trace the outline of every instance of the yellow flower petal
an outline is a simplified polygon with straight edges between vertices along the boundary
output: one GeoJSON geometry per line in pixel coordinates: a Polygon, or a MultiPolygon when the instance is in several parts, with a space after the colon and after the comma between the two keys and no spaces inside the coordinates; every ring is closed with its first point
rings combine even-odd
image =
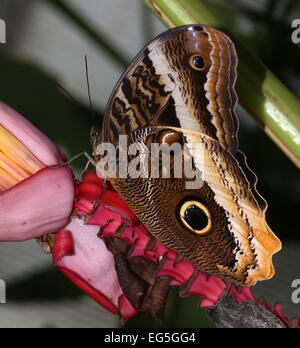
{"type": "Polygon", "coordinates": [[[36,158],[27,147],[24,146],[14,135],[10,133],[7,129],[0,125],[0,148],[2,161],[0,164],[0,168],[5,171],[11,173],[14,177],[19,179],[19,181],[23,181],[22,176],[27,172],[29,176],[34,174],[46,166],[36,158]]]}
{"type": "Polygon", "coordinates": [[[0,169],[2,169],[4,170],[12,176],[16,178],[18,182],[19,181],[22,181],[30,176],[31,176],[31,174],[20,167],[14,162],[7,158],[1,150],[0,152],[0,169]]]}
{"type": "Polygon", "coordinates": [[[14,186],[19,182],[15,177],[11,175],[1,168],[0,169],[0,192],[6,191],[7,190],[14,186]]]}

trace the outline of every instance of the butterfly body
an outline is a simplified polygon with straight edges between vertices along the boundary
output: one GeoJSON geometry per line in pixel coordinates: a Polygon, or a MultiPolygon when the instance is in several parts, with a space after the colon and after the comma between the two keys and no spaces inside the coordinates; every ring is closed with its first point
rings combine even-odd
{"type": "MultiPolygon", "coordinates": [[[[179,158],[184,162],[190,160],[195,170],[201,173],[202,183],[201,187],[187,188],[188,178],[185,174],[181,177],[152,177],[148,175],[137,178],[116,176],[108,179],[153,236],[156,239],[193,263],[199,270],[220,276],[235,283],[245,286],[254,285],[257,281],[267,279],[273,276],[272,255],[280,249],[280,242],[269,228],[265,220],[267,204],[256,190],[256,177],[248,167],[244,155],[239,151],[237,138],[238,124],[235,109],[237,98],[234,88],[236,77],[237,58],[233,43],[226,35],[212,28],[202,25],[191,25],[173,29],[162,34],[147,45],[135,59],[119,80],[107,106],[103,128],[103,141],[118,145],[119,135],[127,135],[129,144],[140,143],[150,154],[154,143],[171,145],[177,143],[185,146],[183,153],[187,155],[179,158]],[[192,151],[196,143],[202,148],[202,155],[198,156],[192,151]]],[[[152,156],[150,155],[145,162],[151,165],[152,156]]],[[[133,158],[129,154],[127,160],[133,158]]]]}

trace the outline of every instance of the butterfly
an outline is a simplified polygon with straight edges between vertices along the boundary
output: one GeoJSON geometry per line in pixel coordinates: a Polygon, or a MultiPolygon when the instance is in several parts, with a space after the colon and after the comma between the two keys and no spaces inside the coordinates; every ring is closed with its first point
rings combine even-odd
{"type": "MultiPolygon", "coordinates": [[[[181,144],[184,148],[185,159],[180,155],[177,160],[185,162],[190,161],[194,170],[200,174],[202,181],[199,187],[188,187],[189,178],[185,174],[180,177],[152,177],[148,174],[137,177],[118,175],[107,178],[155,239],[188,260],[200,271],[219,276],[228,281],[243,286],[252,286],[258,281],[271,278],[274,274],[272,255],[281,249],[281,243],[268,226],[266,218],[267,203],[256,190],[257,177],[248,167],[245,156],[238,149],[238,121],[235,111],[237,96],[235,89],[237,74],[237,55],[231,39],[220,31],[205,25],[189,25],[175,28],[163,33],[146,45],[133,61],[121,77],[113,91],[106,108],[102,133],[102,142],[118,145],[120,136],[127,136],[129,144],[140,144],[149,155],[144,164],[150,163],[154,158],[151,154],[152,144],[166,145],[181,144]],[[194,151],[197,144],[201,146],[201,156],[194,151]]],[[[120,166],[124,161],[132,160],[132,155],[126,154],[117,161],[120,166]]],[[[162,157],[158,155],[159,163],[162,157]]]]}

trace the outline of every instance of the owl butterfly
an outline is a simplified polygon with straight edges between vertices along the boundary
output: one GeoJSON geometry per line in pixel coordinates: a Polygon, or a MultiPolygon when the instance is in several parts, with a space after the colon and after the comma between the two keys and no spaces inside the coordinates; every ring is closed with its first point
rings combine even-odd
{"type": "Polygon", "coordinates": [[[150,151],[150,144],[156,142],[160,144],[178,142],[192,149],[195,143],[203,145],[203,157],[197,158],[190,152],[193,165],[197,170],[202,168],[203,186],[196,189],[186,187],[187,177],[177,178],[123,178],[119,176],[108,179],[154,238],[188,260],[198,269],[209,274],[217,275],[231,282],[244,286],[252,286],[258,281],[270,278],[275,274],[271,256],[281,248],[280,242],[267,225],[265,218],[267,204],[256,190],[256,177],[247,165],[245,157],[237,148],[238,121],[235,112],[237,100],[235,90],[237,58],[234,46],[230,39],[221,32],[205,25],[189,25],[170,30],[160,35],[147,45],[132,62],[115,87],[107,107],[103,127],[103,141],[118,145],[119,135],[128,135],[129,141],[143,143],[150,151]]]}

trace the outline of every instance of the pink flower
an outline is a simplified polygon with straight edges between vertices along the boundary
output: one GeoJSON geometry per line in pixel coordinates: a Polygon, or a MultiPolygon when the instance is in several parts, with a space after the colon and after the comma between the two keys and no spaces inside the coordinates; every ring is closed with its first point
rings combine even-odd
{"type": "Polygon", "coordinates": [[[113,231],[124,222],[129,226],[133,227],[133,224],[137,222],[137,218],[133,215],[124,202],[119,198],[117,194],[110,189],[104,195],[100,205],[90,224],[85,224],[84,217],[92,209],[92,200],[95,200],[101,191],[101,182],[94,171],[86,173],[83,178],[83,182],[79,186],[77,192],[78,200],[75,205],[75,210],[78,216],[73,218],[69,225],[63,230],[56,234],[54,242],[53,255],[53,263],[72,281],[80,288],[106,309],[115,314],[120,314],[123,318],[128,319],[136,314],[136,312],[122,291],[114,266],[114,260],[113,256],[107,249],[103,241],[98,236],[99,231],[101,226],[105,226],[113,231]]]}
{"type": "Polygon", "coordinates": [[[0,241],[21,241],[34,238],[57,231],[67,224],[72,210],[74,198],[74,184],[71,170],[66,167],[52,169],[47,167],[64,163],[62,155],[53,143],[29,122],[8,106],[0,101],[0,224],[0,241]]]}
{"type": "MultiPolygon", "coordinates": [[[[179,259],[176,253],[153,240],[146,229],[137,219],[118,195],[109,184],[93,217],[86,223],[85,218],[91,210],[94,202],[102,191],[102,182],[97,176],[95,171],[89,171],[83,176],[82,181],[78,188],[75,209],[77,216],[65,229],[56,235],[54,246],[53,261],[72,281],[100,304],[113,313],[121,316],[123,322],[134,316],[138,310],[129,299],[131,295],[120,282],[115,266],[116,260],[113,255],[117,255],[114,248],[104,242],[116,238],[127,246],[126,255],[129,261],[139,261],[156,266],[155,279],[169,279],[168,286],[179,286],[181,296],[196,296],[200,298],[199,307],[211,307],[223,296],[224,292],[234,296],[237,302],[249,300],[257,300],[267,309],[277,316],[288,326],[292,323],[283,315],[280,304],[270,308],[265,301],[256,299],[249,288],[238,288],[233,286],[229,289],[223,280],[215,276],[209,276],[204,273],[197,271],[193,265],[185,259],[179,259]]],[[[147,298],[146,294],[145,305],[141,307],[155,317],[157,313],[152,313],[150,308],[146,306],[147,298]]],[[[292,322],[295,327],[300,326],[300,321],[292,322]]],[[[135,288],[133,282],[129,287],[135,288]]]]}

